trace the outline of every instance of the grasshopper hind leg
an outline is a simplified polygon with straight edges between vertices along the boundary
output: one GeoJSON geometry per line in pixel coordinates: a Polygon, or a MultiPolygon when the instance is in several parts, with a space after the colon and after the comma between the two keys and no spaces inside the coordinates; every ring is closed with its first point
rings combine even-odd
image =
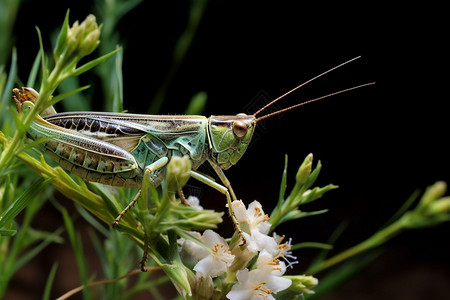
{"type": "Polygon", "coordinates": [[[140,262],[140,268],[142,272],[146,272],[145,266],[148,256],[148,252],[147,250],[149,245],[148,238],[146,233],[144,233],[144,250],[143,255],[140,262]]]}

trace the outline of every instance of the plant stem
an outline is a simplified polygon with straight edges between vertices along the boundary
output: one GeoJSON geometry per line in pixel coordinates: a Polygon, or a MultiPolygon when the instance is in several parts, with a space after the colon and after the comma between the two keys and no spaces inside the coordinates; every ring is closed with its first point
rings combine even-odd
{"type": "Polygon", "coordinates": [[[378,232],[366,240],[330,258],[310,267],[306,273],[309,274],[314,274],[320,272],[337,264],[351,257],[375,247],[376,247],[386,242],[393,237],[401,232],[404,228],[403,224],[402,219],[399,220],[378,232]]]}

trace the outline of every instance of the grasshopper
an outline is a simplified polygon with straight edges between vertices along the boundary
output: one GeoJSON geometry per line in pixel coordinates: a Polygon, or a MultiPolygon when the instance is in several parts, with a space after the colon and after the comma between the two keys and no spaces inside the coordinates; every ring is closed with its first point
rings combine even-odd
{"type": "MultiPolygon", "coordinates": [[[[188,155],[192,163],[191,176],[223,193],[226,197],[229,214],[235,225],[237,231],[245,244],[244,237],[233,212],[232,200],[238,200],[229,181],[223,172],[238,162],[248,147],[257,124],[260,120],[327,97],[372,84],[369,83],[343,90],[317,98],[259,117],[256,116],[274,103],[308,83],[358,58],[356,57],[322,73],[298,86],[269,103],[251,116],[242,113],[232,116],[215,115],[208,117],[196,115],[181,116],[165,115],[148,115],[123,113],[77,112],[55,113],[38,115],[28,130],[28,135],[32,140],[47,138],[42,144],[46,153],[62,167],[88,181],[115,186],[140,188],[144,177],[148,175],[152,184],[156,187],[160,185],[165,176],[167,164],[172,157],[188,155]],[[222,185],[195,170],[206,161],[211,165],[222,183],[222,185]]],[[[13,98],[19,112],[31,107],[39,95],[32,88],[13,89],[14,94],[13,98]]],[[[113,227],[118,226],[120,219],[139,198],[139,192],[133,200],[114,221],[113,227]]]]}

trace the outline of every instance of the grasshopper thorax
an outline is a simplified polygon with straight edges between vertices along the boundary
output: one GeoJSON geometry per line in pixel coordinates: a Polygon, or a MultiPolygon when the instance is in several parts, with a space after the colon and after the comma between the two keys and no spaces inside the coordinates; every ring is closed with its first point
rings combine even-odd
{"type": "Polygon", "coordinates": [[[210,158],[222,168],[225,170],[236,164],[248,147],[254,131],[256,123],[254,116],[241,113],[234,116],[213,116],[209,117],[208,132],[211,150],[210,158]]]}

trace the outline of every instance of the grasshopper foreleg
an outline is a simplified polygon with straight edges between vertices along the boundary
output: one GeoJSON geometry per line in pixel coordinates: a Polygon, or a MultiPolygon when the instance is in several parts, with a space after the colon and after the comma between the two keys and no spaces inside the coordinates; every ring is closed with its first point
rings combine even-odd
{"type": "Polygon", "coordinates": [[[186,198],[182,189],[181,187],[178,191],[178,194],[182,203],[187,206],[191,206],[188,202],[186,198]]]}
{"type": "Polygon", "coordinates": [[[216,173],[219,177],[225,187],[227,188],[231,195],[232,200],[237,200],[237,198],[234,192],[228,179],[225,175],[222,169],[212,162],[210,161],[211,166],[213,167],[216,173]]]}
{"type": "MultiPolygon", "coordinates": [[[[150,176],[151,173],[165,166],[168,162],[168,158],[166,157],[162,157],[145,168],[144,176],[144,180],[149,180],[150,176]]],[[[122,218],[131,208],[138,200],[140,196],[141,192],[139,191],[135,197],[123,210],[118,216],[113,223],[113,228],[119,227],[119,223],[122,218]]]]}
{"type": "Polygon", "coordinates": [[[227,199],[227,204],[229,215],[231,218],[235,226],[237,232],[241,238],[242,240],[242,244],[240,245],[244,245],[246,244],[246,240],[241,229],[240,228],[239,223],[236,218],[234,212],[232,208],[232,199],[229,192],[229,188],[223,185],[219,184],[213,180],[201,174],[194,171],[191,171],[191,176],[196,179],[203,183],[208,185],[225,195],[227,199]]]}

